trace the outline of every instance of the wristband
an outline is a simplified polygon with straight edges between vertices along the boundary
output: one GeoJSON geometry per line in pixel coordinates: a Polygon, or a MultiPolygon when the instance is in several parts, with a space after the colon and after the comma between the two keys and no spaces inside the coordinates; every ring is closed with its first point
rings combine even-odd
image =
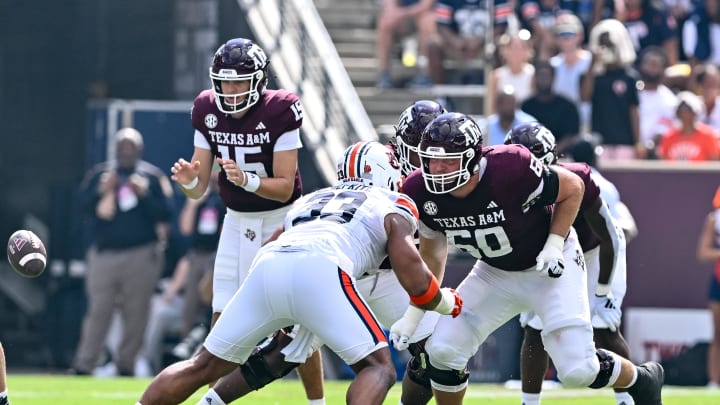
{"type": "Polygon", "coordinates": [[[259,189],[261,180],[259,176],[253,173],[244,172],[246,180],[245,184],[241,187],[247,191],[253,193],[259,189]]]}
{"type": "Polygon", "coordinates": [[[439,284],[437,279],[432,275],[426,292],[420,295],[416,296],[411,295],[410,298],[411,301],[414,305],[421,306],[426,304],[433,300],[437,294],[439,290],[439,284]]]}
{"type": "Polygon", "coordinates": [[[180,185],[184,188],[188,190],[191,190],[195,188],[199,182],[197,175],[189,184],[184,184],[180,183],[180,185]]]}
{"type": "Polygon", "coordinates": [[[595,295],[598,296],[607,296],[610,292],[611,287],[607,284],[598,284],[596,290],[595,295]]]}
{"type": "Polygon", "coordinates": [[[450,290],[446,289],[440,289],[441,297],[442,297],[440,301],[437,306],[432,310],[441,314],[451,314],[455,306],[455,296],[450,290]]]}

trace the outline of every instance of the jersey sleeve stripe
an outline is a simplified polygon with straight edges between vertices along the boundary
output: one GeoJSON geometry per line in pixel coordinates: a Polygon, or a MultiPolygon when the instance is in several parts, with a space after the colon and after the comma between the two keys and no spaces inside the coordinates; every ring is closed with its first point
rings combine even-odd
{"type": "Polygon", "coordinates": [[[376,319],[356,290],[351,278],[346,272],[338,268],[338,271],[343,292],[344,292],[350,304],[360,317],[367,328],[373,339],[376,344],[380,342],[386,342],[387,340],[382,328],[378,323],[376,319]]]}
{"type": "Polygon", "coordinates": [[[407,211],[417,219],[419,219],[419,213],[415,204],[411,201],[405,198],[400,197],[396,200],[396,204],[401,208],[405,209],[407,211]]]}

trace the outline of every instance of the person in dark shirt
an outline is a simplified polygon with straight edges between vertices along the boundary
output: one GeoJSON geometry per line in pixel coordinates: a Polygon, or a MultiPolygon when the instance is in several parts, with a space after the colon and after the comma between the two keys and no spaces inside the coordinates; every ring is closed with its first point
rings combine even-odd
{"type": "Polygon", "coordinates": [[[115,361],[120,375],[133,375],[136,356],[140,351],[147,322],[151,296],[164,267],[164,247],[167,235],[167,225],[173,213],[172,199],[172,188],[166,175],[158,168],[140,159],[143,149],[143,139],[141,133],[132,128],[124,128],[115,133],[116,159],[99,164],[88,172],[81,186],[80,199],[81,207],[93,222],[93,242],[87,254],[88,271],[85,282],[88,301],[88,309],[83,322],[82,333],[73,364],[75,374],[91,374],[104,348],[104,344],[115,309],[119,310],[123,321],[122,337],[115,361]]]}
{"type": "Polygon", "coordinates": [[[580,116],[576,105],[570,100],[554,91],[555,69],[549,62],[543,61],[535,64],[535,74],[534,78],[535,92],[532,96],[524,101],[521,106],[521,110],[534,117],[555,135],[558,148],[558,153],[562,154],[572,143],[580,131],[580,116]]]}
{"type": "Polygon", "coordinates": [[[639,137],[639,99],[637,87],[637,74],[632,68],[636,55],[628,31],[622,23],[613,19],[606,19],[598,23],[592,30],[590,34],[589,46],[593,56],[591,67],[581,79],[581,100],[591,102],[591,131],[597,133],[603,137],[604,152],[602,156],[603,160],[623,160],[646,157],[646,150],[639,137]]]}

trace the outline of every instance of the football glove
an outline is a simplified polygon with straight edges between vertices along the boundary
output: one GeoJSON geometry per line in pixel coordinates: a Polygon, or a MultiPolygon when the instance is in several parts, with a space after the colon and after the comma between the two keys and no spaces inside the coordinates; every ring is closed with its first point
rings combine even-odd
{"type": "Polygon", "coordinates": [[[564,242],[564,238],[558,235],[550,233],[543,248],[536,258],[536,270],[542,272],[547,272],[550,277],[557,278],[561,276],[564,270],[564,258],[563,254],[564,242]]]}
{"type": "Polygon", "coordinates": [[[598,317],[607,324],[609,329],[613,332],[616,332],[621,322],[621,309],[615,299],[611,297],[594,295],[591,304],[592,305],[591,312],[592,317],[598,317]]]}
{"type": "Polygon", "coordinates": [[[462,299],[456,290],[451,288],[441,288],[440,291],[442,298],[438,305],[432,310],[445,315],[450,315],[454,318],[458,316],[461,312],[463,303],[462,299]]]}
{"type": "Polygon", "coordinates": [[[392,345],[399,351],[406,350],[409,346],[409,340],[412,337],[426,311],[410,304],[404,315],[391,326],[390,331],[390,340],[392,345]]]}

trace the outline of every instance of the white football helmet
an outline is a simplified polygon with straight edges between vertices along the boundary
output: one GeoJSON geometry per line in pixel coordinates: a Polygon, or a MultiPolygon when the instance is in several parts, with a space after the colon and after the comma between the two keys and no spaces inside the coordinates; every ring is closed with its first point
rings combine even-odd
{"type": "Polygon", "coordinates": [[[337,178],[341,183],[346,182],[359,182],[368,185],[388,189],[392,191],[400,192],[403,178],[402,177],[399,163],[390,149],[378,142],[372,141],[360,141],[348,147],[343,154],[338,160],[337,165],[337,178]]]}

